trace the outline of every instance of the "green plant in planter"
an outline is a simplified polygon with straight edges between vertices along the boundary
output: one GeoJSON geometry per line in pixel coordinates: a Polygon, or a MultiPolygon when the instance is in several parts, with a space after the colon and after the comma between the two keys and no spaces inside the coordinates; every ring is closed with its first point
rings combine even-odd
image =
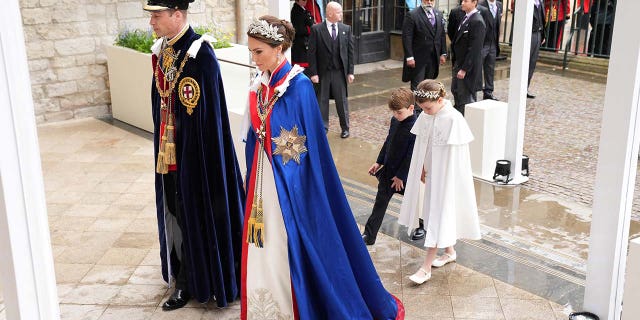
{"type": "Polygon", "coordinates": [[[116,39],[114,45],[120,46],[128,48],[144,53],[151,53],[150,49],[152,45],[155,38],[153,34],[150,30],[145,31],[137,29],[132,30],[126,29],[117,33],[116,39]]]}
{"type": "MultiPolygon", "coordinates": [[[[150,29],[146,31],[139,29],[124,29],[117,34],[114,45],[120,46],[132,49],[144,53],[151,53],[150,49],[156,37],[150,29]]],[[[208,34],[214,37],[218,41],[212,44],[215,49],[231,47],[231,40],[232,34],[228,32],[224,32],[220,26],[214,23],[205,25],[193,26],[194,31],[199,34],[208,34]]]]}

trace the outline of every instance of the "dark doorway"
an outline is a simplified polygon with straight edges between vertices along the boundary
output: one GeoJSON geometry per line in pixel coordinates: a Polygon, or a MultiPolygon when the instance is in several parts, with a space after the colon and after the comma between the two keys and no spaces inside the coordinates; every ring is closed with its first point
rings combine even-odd
{"type": "Polygon", "coordinates": [[[343,6],[343,22],[352,26],[353,33],[355,40],[355,50],[354,55],[356,64],[368,63],[388,59],[390,55],[390,47],[389,32],[385,30],[385,15],[385,0],[344,0],[342,4],[343,6]]]}

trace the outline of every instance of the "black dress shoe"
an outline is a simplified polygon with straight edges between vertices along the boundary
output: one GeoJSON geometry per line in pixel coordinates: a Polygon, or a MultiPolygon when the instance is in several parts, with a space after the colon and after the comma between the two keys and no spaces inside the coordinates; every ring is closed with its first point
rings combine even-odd
{"type": "Polygon", "coordinates": [[[494,93],[487,93],[483,94],[483,99],[486,100],[488,99],[498,101],[500,100],[492,94],[494,93]]]}
{"type": "Polygon", "coordinates": [[[535,95],[528,92],[527,93],[527,98],[532,99],[534,99],[536,96],[535,95]]]}
{"type": "Polygon", "coordinates": [[[173,293],[170,298],[165,301],[162,306],[163,311],[169,311],[181,308],[187,304],[191,297],[189,293],[185,290],[180,289],[176,289],[173,293]]]}
{"type": "Polygon", "coordinates": [[[496,61],[500,61],[508,59],[507,58],[507,56],[505,55],[500,55],[496,57],[496,61]]]}
{"type": "Polygon", "coordinates": [[[416,241],[419,240],[424,239],[426,232],[423,228],[419,227],[415,229],[414,230],[410,239],[416,241]]]}
{"type": "Polygon", "coordinates": [[[363,240],[366,245],[373,245],[375,243],[376,239],[365,234],[361,236],[363,240]]]}
{"type": "Polygon", "coordinates": [[[348,130],[343,130],[340,137],[343,138],[348,138],[350,134],[348,130]]]}

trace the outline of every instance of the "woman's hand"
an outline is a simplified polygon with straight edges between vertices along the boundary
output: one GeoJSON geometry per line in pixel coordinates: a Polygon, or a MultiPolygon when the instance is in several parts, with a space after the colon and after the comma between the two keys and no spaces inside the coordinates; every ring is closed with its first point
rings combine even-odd
{"type": "Polygon", "coordinates": [[[424,168],[422,170],[421,177],[420,179],[422,183],[425,183],[426,179],[426,172],[424,168]]]}

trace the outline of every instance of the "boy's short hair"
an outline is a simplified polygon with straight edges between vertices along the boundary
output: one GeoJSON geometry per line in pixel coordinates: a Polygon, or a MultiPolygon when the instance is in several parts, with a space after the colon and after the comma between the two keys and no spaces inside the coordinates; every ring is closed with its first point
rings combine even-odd
{"type": "Polygon", "coordinates": [[[396,88],[391,91],[391,95],[388,102],[388,106],[390,110],[395,111],[400,110],[405,108],[409,108],[409,106],[413,104],[414,96],[411,90],[407,88],[396,88]]]}

